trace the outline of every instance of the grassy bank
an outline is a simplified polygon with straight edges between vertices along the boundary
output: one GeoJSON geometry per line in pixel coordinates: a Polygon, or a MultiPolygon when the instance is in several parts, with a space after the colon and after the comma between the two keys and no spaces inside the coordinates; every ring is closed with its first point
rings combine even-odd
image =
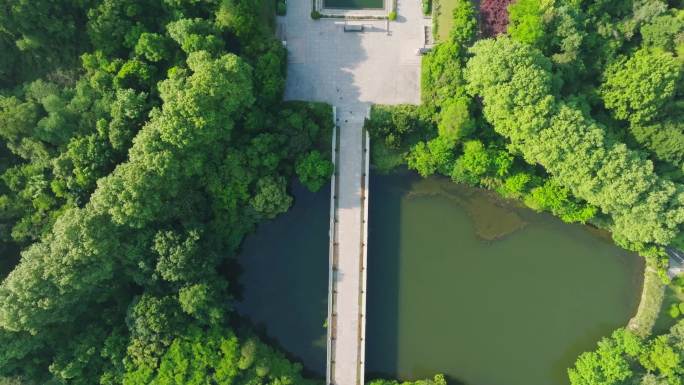
{"type": "Polygon", "coordinates": [[[433,0],[433,30],[436,41],[440,42],[444,41],[448,38],[449,32],[454,26],[454,19],[452,15],[458,1],[459,0],[433,0]]]}
{"type": "Polygon", "coordinates": [[[654,268],[646,267],[644,274],[644,279],[641,299],[636,314],[628,323],[627,328],[642,338],[649,336],[652,332],[657,320],[662,307],[666,286],[662,278],[654,268]]]}

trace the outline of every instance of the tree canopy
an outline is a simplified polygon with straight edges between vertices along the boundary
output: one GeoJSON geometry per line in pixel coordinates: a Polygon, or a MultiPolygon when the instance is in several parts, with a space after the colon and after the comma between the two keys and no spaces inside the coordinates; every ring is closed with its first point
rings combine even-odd
{"type": "Polygon", "coordinates": [[[238,331],[230,326],[232,295],[223,265],[235,255],[243,238],[259,223],[286,211],[293,203],[287,187],[295,176],[313,190],[319,189],[332,174],[329,145],[333,122],[330,106],[280,101],[284,85],[285,51],[269,27],[272,21],[261,12],[267,3],[239,0],[196,2],[103,0],[80,2],[38,2],[33,9],[17,1],[0,13],[0,36],[24,52],[12,58],[26,64],[24,69],[0,62],[0,168],[0,221],[2,250],[22,250],[19,261],[10,264],[0,287],[0,376],[30,383],[71,384],[182,384],[211,382],[305,384],[300,365],[291,363],[245,329],[238,331]],[[48,14],[65,14],[63,20],[40,19],[48,14]],[[44,65],[28,66],[36,59],[45,59],[44,65]]]}

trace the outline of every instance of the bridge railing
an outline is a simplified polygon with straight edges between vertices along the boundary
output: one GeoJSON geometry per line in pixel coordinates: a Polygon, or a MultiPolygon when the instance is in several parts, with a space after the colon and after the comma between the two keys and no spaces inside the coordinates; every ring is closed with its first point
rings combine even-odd
{"type": "Polygon", "coordinates": [[[333,175],[331,179],[330,219],[329,226],[329,243],[328,300],[327,323],[327,354],[326,377],[326,383],[330,385],[333,377],[335,358],[333,354],[337,328],[337,316],[333,314],[334,304],[336,300],[336,292],[334,276],[337,269],[338,257],[338,244],[336,227],[337,223],[336,213],[338,190],[337,184],[338,168],[338,144],[337,121],[337,111],[335,106],[332,107],[333,117],[333,128],[331,148],[331,156],[333,164],[333,175]]]}
{"type": "MultiPolygon", "coordinates": [[[[368,225],[369,193],[369,176],[370,154],[370,139],[368,133],[364,126],[362,135],[363,149],[362,153],[363,155],[362,191],[362,206],[361,229],[362,233],[361,240],[361,245],[360,278],[359,302],[360,306],[359,323],[359,362],[357,384],[364,385],[365,363],[365,352],[366,320],[366,310],[367,266],[368,225]]],[[[370,108],[367,116],[370,117],[370,108]]]]}

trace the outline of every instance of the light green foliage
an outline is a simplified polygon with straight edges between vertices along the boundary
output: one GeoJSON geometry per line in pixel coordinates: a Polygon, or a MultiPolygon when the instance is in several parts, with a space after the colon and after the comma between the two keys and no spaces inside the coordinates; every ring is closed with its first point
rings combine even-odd
{"type": "Polygon", "coordinates": [[[648,340],[643,340],[625,329],[618,329],[609,337],[601,340],[596,351],[584,353],[579,357],[574,367],[568,371],[572,385],[618,384],[631,383],[637,383],[648,384],[653,383],[669,385],[679,385],[684,371],[682,367],[682,356],[681,333],[682,323],[681,321],[667,333],[648,340]]]}
{"type": "Polygon", "coordinates": [[[599,341],[597,350],[594,352],[587,352],[579,356],[574,368],[569,369],[568,374],[572,385],[604,385],[621,384],[626,379],[633,375],[630,365],[625,347],[621,342],[625,335],[629,336],[630,332],[619,329],[613,333],[609,340],[607,337],[599,341]]]}
{"type": "Polygon", "coordinates": [[[367,385],[446,385],[447,382],[444,376],[439,374],[432,379],[421,380],[413,381],[400,382],[395,380],[388,380],[378,379],[370,381],[367,385]]]}
{"type": "Polygon", "coordinates": [[[426,142],[420,142],[415,145],[407,156],[407,161],[408,167],[417,171],[421,176],[426,177],[437,172],[444,175],[448,175],[454,161],[453,142],[446,137],[441,136],[426,142]]]}
{"type": "Polygon", "coordinates": [[[482,184],[487,186],[487,181],[485,177],[503,177],[507,175],[513,164],[513,157],[505,151],[494,149],[487,149],[481,141],[476,140],[472,140],[464,143],[463,148],[463,155],[457,159],[450,174],[451,178],[457,182],[466,183],[474,185],[482,184]]]}
{"type": "Polygon", "coordinates": [[[553,95],[549,61],[534,49],[506,38],[479,42],[473,49],[475,56],[468,63],[467,77],[472,92],[482,96],[484,103],[484,115],[498,133],[510,139],[512,146],[523,154],[526,161],[540,164],[575,196],[585,200],[613,218],[613,237],[624,245],[642,245],[646,243],[668,244],[679,232],[678,226],[684,221],[684,191],[682,187],[656,175],[650,162],[643,160],[639,154],[607,138],[602,128],[576,108],[559,100],[553,95]]]}
{"type": "Polygon", "coordinates": [[[667,311],[668,315],[673,318],[677,318],[681,314],[679,309],[678,304],[671,304],[667,311]]]}
{"type": "Polygon", "coordinates": [[[475,123],[470,110],[470,99],[463,97],[451,99],[442,106],[440,112],[438,128],[439,136],[444,137],[455,142],[471,135],[475,130],[475,123]]]}
{"type": "Polygon", "coordinates": [[[167,29],[170,36],[181,48],[187,54],[198,51],[206,51],[212,53],[217,53],[223,48],[223,42],[216,34],[217,32],[214,26],[208,21],[204,19],[194,18],[196,19],[181,19],[167,24],[167,29]]]}
{"type": "Polygon", "coordinates": [[[260,383],[277,384],[295,384],[308,385],[313,383],[301,377],[301,366],[289,363],[282,355],[274,351],[256,339],[250,338],[240,341],[230,329],[215,327],[203,330],[192,326],[185,334],[174,339],[169,348],[162,357],[158,366],[145,366],[129,367],[123,381],[123,385],[181,385],[214,383],[221,384],[239,383],[244,384],[260,383]]]}
{"type": "Polygon", "coordinates": [[[564,87],[570,90],[575,90],[578,86],[576,80],[586,69],[581,59],[583,44],[586,44],[586,26],[578,7],[570,2],[561,0],[520,0],[512,3],[509,7],[509,22],[508,31],[512,39],[535,46],[551,59],[556,69],[563,75],[564,87]]]}
{"type": "Polygon", "coordinates": [[[511,38],[521,42],[534,45],[540,41],[545,35],[543,18],[544,14],[544,9],[542,8],[546,2],[535,0],[517,0],[509,6],[509,19],[508,32],[511,38]]]}
{"type": "Polygon", "coordinates": [[[201,278],[210,269],[212,260],[206,257],[215,257],[208,253],[205,258],[199,259],[200,252],[198,242],[200,238],[200,232],[194,229],[182,234],[172,231],[160,231],[155,235],[152,249],[157,255],[157,263],[155,267],[155,271],[161,279],[171,282],[184,282],[195,281],[201,278]]]}
{"type": "Polygon", "coordinates": [[[644,45],[651,47],[658,47],[668,51],[672,51],[676,48],[677,44],[682,44],[684,29],[684,12],[680,10],[673,15],[664,15],[656,17],[648,24],[642,26],[640,30],[644,45]]]}
{"type": "Polygon", "coordinates": [[[333,165],[331,161],[324,158],[322,154],[318,151],[314,150],[305,155],[298,160],[295,166],[296,173],[300,180],[310,191],[315,192],[319,190],[326,182],[328,182],[333,172],[333,165]]]}
{"type": "Polygon", "coordinates": [[[670,53],[657,49],[641,49],[628,59],[619,61],[608,68],[605,75],[605,81],[601,89],[601,94],[607,108],[611,110],[617,119],[627,120],[635,124],[649,122],[656,118],[666,105],[672,101],[676,92],[676,86],[681,74],[681,64],[670,53]]]}
{"type": "Polygon", "coordinates": [[[186,313],[202,323],[214,325],[220,323],[224,318],[228,309],[226,304],[229,297],[225,281],[218,279],[214,280],[190,285],[183,287],[179,290],[179,303],[182,310],[186,313]]]}
{"type": "Polygon", "coordinates": [[[572,197],[568,188],[559,185],[557,181],[553,178],[547,180],[543,185],[533,188],[530,194],[524,199],[527,206],[539,211],[549,211],[566,222],[578,222],[585,223],[597,214],[597,209],[593,206],[576,202],[572,197]]]}
{"type": "Polygon", "coordinates": [[[107,294],[100,291],[101,285],[114,277],[114,261],[111,256],[122,250],[116,238],[116,230],[112,228],[102,216],[83,209],[73,209],[61,216],[54,225],[54,230],[44,241],[33,245],[23,253],[21,262],[4,281],[0,287],[0,326],[6,330],[39,333],[52,324],[73,322],[78,313],[84,311],[88,305],[85,299],[96,300],[107,294]]]}
{"type": "Polygon", "coordinates": [[[437,45],[430,54],[424,57],[421,72],[423,94],[422,95],[423,102],[427,105],[433,105],[440,106],[446,101],[455,98],[465,96],[465,82],[463,78],[462,67],[459,60],[454,60],[462,55],[463,48],[454,42],[450,41],[437,45]]]}
{"type": "Polygon", "coordinates": [[[504,179],[503,185],[498,188],[498,190],[503,196],[518,199],[523,197],[528,191],[530,187],[535,183],[537,178],[532,174],[525,172],[518,172],[504,179]]]}
{"type": "Polygon", "coordinates": [[[465,142],[463,148],[463,155],[459,157],[455,165],[451,174],[451,178],[455,181],[472,184],[478,183],[481,177],[485,175],[490,169],[492,161],[492,154],[486,150],[484,144],[476,140],[465,142]]]}
{"type": "Polygon", "coordinates": [[[211,152],[199,150],[229,134],[235,112],[252,103],[250,75],[249,69],[239,58],[230,55],[214,60],[205,51],[189,55],[188,64],[193,73],[189,75],[179,70],[159,86],[164,106],[141,131],[129,155],[129,162],[120,166],[111,174],[101,181],[100,186],[93,196],[93,206],[98,210],[106,210],[117,223],[140,227],[162,215],[162,202],[179,194],[183,179],[192,178],[202,171],[202,166],[211,152]],[[170,161],[175,158],[183,161],[170,161]]]}
{"type": "Polygon", "coordinates": [[[21,378],[22,377],[0,377],[0,385],[26,385],[26,381],[25,383],[21,378]]]}
{"type": "Polygon", "coordinates": [[[680,353],[676,351],[669,345],[668,336],[659,336],[651,341],[640,357],[639,362],[650,372],[657,372],[663,377],[670,379],[673,381],[678,381],[678,374],[684,374],[684,370],[681,366],[682,360],[680,353]]]}
{"type": "Polygon", "coordinates": [[[452,15],[453,21],[453,26],[449,33],[450,40],[460,46],[470,46],[473,42],[477,33],[477,16],[474,4],[469,0],[455,0],[455,3],[452,15]]]}

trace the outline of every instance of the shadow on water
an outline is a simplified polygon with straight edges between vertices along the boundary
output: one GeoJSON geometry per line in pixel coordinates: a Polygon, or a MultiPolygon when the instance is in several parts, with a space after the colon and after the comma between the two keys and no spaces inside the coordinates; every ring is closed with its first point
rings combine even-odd
{"type": "Polygon", "coordinates": [[[379,180],[375,174],[371,173],[369,180],[371,194],[369,201],[369,226],[367,302],[366,353],[366,378],[394,378],[398,370],[399,312],[399,253],[401,238],[400,230],[402,190],[407,190],[411,182],[408,178],[402,178],[400,188],[387,188],[392,186],[379,180]],[[389,258],[372,258],[380,254],[392,256],[389,258]],[[385,204],[377,204],[381,199],[385,204]],[[379,227],[383,227],[382,231],[377,231],[379,227]],[[382,254],[379,248],[383,248],[382,254]]]}
{"type": "Polygon", "coordinates": [[[234,305],[238,313],[246,318],[260,337],[284,347],[290,358],[303,363],[309,372],[323,377],[325,371],[325,357],[326,331],[324,325],[327,309],[328,239],[329,186],[316,193],[312,193],[296,183],[291,191],[296,200],[289,212],[259,226],[256,232],[245,239],[237,262],[243,269],[237,280],[242,299],[234,305]]]}

